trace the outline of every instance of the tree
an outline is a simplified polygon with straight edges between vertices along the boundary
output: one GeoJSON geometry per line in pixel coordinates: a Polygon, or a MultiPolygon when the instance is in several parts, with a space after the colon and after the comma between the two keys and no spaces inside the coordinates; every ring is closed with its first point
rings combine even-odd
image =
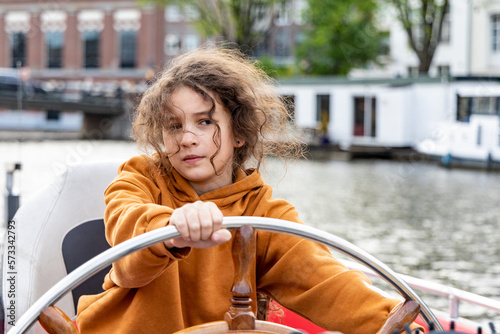
{"type": "Polygon", "coordinates": [[[436,50],[441,38],[444,19],[447,12],[449,0],[417,0],[413,1],[407,0],[388,0],[396,9],[398,19],[406,32],[411,47],[416,54],[419,60],[419,74],[427,74],[436,50]]]}
{"type": "Polygon", "coordinates": [[[178,5],[180,8],[194,10],[196,19],[193,22],[197,30],[202,36],[209,37],[213,37],[217,36],[227,41],[236,43],[244,52],[250,52],[259,44],[265,42],[270,32],[274,26],[274,21],[279,14],[280,6],[285,4],[288,0],[141,0],[144,2],[153,2],[165,5],[178,5]]]}
{"type": "Polygon", "coordinates": [[[309,27],[306,31],[302,42],[297,49],[296,53],[299,64],[303,71],[309,74],[324,74],[345,75],[353,68],[363,66],[377,58],[382,47],[382,34],[376,29],[376,22],[377,4],[375,0],[308,0],[309,5],[304,18],[309,27]]]}

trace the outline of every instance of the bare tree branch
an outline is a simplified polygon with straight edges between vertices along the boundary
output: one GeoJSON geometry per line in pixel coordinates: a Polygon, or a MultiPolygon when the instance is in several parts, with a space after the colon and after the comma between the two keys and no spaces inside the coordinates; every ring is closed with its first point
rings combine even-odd
{"type": "Polygon", "coordinates": [[[439,0],[421,0],[410,3],[408,0],[388,0],[395,8],[397,12],[398,18],[404,29],[407,35],[409,43],[419,60],[419,73],[424,74],[428,73],[433,57],[441,39],[443,24],[449,0],[443,0],[441,4],[439,0]],[[420,28],[420,34],[416,36],[415,32],[420,28]],[[420,38],[417,41],[417,36],[420,38]]]}

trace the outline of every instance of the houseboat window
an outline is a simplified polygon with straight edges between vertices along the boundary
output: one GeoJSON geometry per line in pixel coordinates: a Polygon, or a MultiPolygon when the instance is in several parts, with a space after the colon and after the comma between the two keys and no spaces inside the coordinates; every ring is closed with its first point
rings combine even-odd
{"type": "Polygon", "coordinates": [[[120,68],[134,68],[136,61],[136,53],[135,55],[136,47],[136,38],[137,32],[132,30],[125,30],[120,32],[120,68]]]}
{"type": "Polygon", "coordinates": [[[376,135],[376,99],[377,98],[373,97],[371,99],[371,110],[370,110],[367,112],[371,115],[369,125],[371,129],[370,135],[371,137],[375,137],[376,135]]]}
{"type": "Polygon", "coordinates": [[[84,55],[84,68],[95,68],[99,67],[99,31],[83,31],[84,55]]]}
{"type": "Polygon", "coordinates": [[[491,97],[478,97],[473,100],[474,101],[473,106],[473,113],[480,114],[492,114],[494,111],[492,107],[495,106],[490,102],[493,102],[491,97]]]}
{"type": "Polygon", "coordinates": [[[284,102],[288,112],[289,120],[290,121],[294,121],[295,119],[295,96],[293,95],[281,95],[281,98],[284,102]]]}
{"type": "Polygon", "coordinates": [[[63,38],[63,31],[50,31],[45,34],[47,57],[47,68],[62,68],[62,60],[63,38]]]}
{"type": "Polygon", "coordinates": [[[457,101],[457,121],[464,122],[468,122],[469,120],[472,108],[472,98],[458,96],[457,101]]]}
{"type": "Polygon", "coordinates": [[[12,68],[16,68],[19,64],[21,67],[26,65],[26,34],[22,32],[15,32],[10,35],[11,39],[12,53],[12,68]]]}
{"type": "Polygon", "coordinates": [[[329,93],[324,95],[317,95],[316,102],[317,100],[316,107],[317,105],[316,112],[316,118],[317,122],[321,124],[325,123],[328,124],[330,115],[330,97],[329,93]]]}
{"type": "Polygon", "coordinates": [[[376,137],[376,97],[354,97],[354,121],[353,136],[361,136],[376,137]]]}
{"type": "Polygon", "coordinates": [[[491,24],[492,40],[491,42],[492,50],[497,52],[500,51],[500,14],[496,14],[491,16],[491,24]]]}
{"type": "Polygon", "coordinates": [[[49,121],[59,121],[60,119],[60,111],[56,110],[47,110],[46,119],[49,121]]]}
{"type": "Polygon", "coordinates": [[[457,121],[468,122],[471,114],[475,114],[488,115],[500,115],[500,97],[487,96],[479,97],[468,97],[458,96],[457,109],[457,121]]]}

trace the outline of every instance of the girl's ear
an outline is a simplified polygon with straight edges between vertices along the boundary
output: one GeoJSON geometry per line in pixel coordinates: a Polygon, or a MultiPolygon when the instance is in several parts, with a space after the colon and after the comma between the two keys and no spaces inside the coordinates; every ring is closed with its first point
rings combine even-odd
{"type": "Polygon", "coordinates": [[[242,147],[245,143],[245,141],[238,138],[234,138],[236,139],[235,142],[234,146],[235,148],[238,147],[242,147]]]}

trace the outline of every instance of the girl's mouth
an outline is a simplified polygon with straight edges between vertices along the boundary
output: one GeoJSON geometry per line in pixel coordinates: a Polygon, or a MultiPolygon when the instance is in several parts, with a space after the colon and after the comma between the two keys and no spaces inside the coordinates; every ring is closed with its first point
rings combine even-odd
{"type": "Polygon", "coordinates": [[[183,158],[184,163],[193,164],[201,160],[202,158],[201,156],[193,155],[189,155],[183,158]]]}

